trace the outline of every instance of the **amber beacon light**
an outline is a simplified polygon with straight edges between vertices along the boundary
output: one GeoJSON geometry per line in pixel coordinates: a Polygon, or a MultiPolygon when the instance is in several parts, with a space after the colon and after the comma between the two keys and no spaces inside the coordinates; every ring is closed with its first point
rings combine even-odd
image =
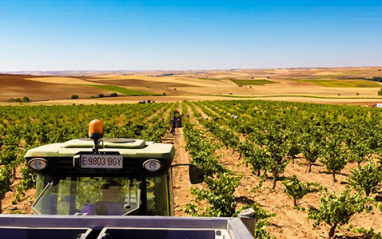
{"type": "Polygon", "coordinates": [[[97,119],[93,120],[92,120],[89,125],[89,137],[94,140],[95,147],[95,151],[98,151],[98,140],[100,140],[103,136],[103,125],[101,121],[97,119]]]}

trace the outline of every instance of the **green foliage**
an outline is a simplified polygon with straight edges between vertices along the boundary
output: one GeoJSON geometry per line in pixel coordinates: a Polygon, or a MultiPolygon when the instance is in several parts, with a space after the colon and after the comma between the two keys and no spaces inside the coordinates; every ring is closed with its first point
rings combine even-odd
{"type": "MultiPolygon", "coordinates": [[[[194,212],[215,215],[228,214],[233,211],[218,204],[223,199],[217,192],[222,191],[227,192],[227,203],[232,199],[231,191],[224,185],[223,174],[227,174],[229,179],[237,177],[220,162],[216,150],[223,145],[241,154],[244,162],[250,165],[254,174],[259,170],[271,172],[275,169],[278,176],[283,173],[282,169],[296,153],[298,147],[308,161],[316,162],[319,158],[326,160],[326,153],[335,152],[329,157],[337,159],[341,158],[359,162],[370,159],[381,152],[382,146],[382,115],[380,109],[362,107],[280,102],[254,101],[222,101],[190,103],[186,102],[182,103],[182,113],[191,109],[194,116],[199,117],[205,114],[211,119],[218,117],[223,118],[212,124],[202,122],[201,128],[192,127],[189,123],[185,124],[184,133],[186,144],[194,163],[205,166],[207,181],[220,186],[205,189],[202,195],[207,195],[216,200],[210,199],[214,206],[209,205],[207,210],[201,210],[196,207],[194,212]],[[239,119],[231,120],[231,114],[238,115],[239,119]],[[332,142],[336,142],[336,146],[331,146],[332,142]],[[330,147],[335,148],[334,152],[330,147]]],[[[87,125],[93,118],[100,118],[104,123],[105,137],[116,137],[143,138],[149,140],[160,141],[162,132],[168,131],[169,124],[167,119],[160,124],[163,114],[177,104],[135,104],[137,105],[49,106],[16,106],[12,107],[2,106],[0,112],[0,145],[6,153],[12,139],[16,145],[11,151],[17,156],[15,160],[2,159],[11,171],[11,162],[16,162],[23,153],[18,151],[23,142],[27,145],[42,144],[65,141],[69,139],[87,137],[87,125]],[[133,125],[142,124],[145,128],[138,132],[125,124],[131,120],[133,125]],[[150,120],[146,120],[150,116],[150,120]]],[[[26,175],[23,184],[27,189],[34,181],[27,182],[29,172],[25,171],[22,175],[26,175]]],[[[262,228],[268,222],[262,221],[258,228],[262,228]]],[[[29,168],[25,167],[22,171],[29,168]]]]}
{"type": "Polygon", "coordinates": [[[257,220],[255,227],[255,237],[253,238],[260,239],[275,239],[275,237],[271,237],[269,233],[266,229],[267,225],[268,227],[269,221],[267,219],[257,220]]]}
{"type": "Polygon", "coordinates": [[[103,98],[104,96],[104,94],[100,93],[99,95],[98,93],[98,98],[103,98]]]}
{"type": "Polygon", "coordinates": [[[14,204],[20,201],[25,195],[25,193],[23,193],[29,189],[37,187],[36,186],[37,174],[31,169],[26,165],[25,165],[20,169],[20,173],[22,174],[22,179],[23,179],[19,185],[17,187],[16,185],[16,189],[17,195],[16,193],[15,198],[12,202],[12,204],[14,204]]]}
{"type": "Polygon", "coordinates": [[[358,169],[351,169],[351,174],[348,179],[349,184],[357,190],[363,190],[366,194],[367,197],[371,193],[376,193],[379,189],[379,185],[382,181],[382,176],[381,169],[377,167],[374,163],[370,162],[367,165],[363,166],[359,166],[358,169]]]}
{"type": "Polygon", "coordinates": [[[360,87],[361,88],[371,88],[378,87],[381,85],[377,82],[373,82],[364,80],[326,80],[328,79],[323,80],[319,79],[305,80],[297,79],[299,80],[294,79],[295,81],[302,82],[308,82],[317,84],[322,86],[327,87],[356,88],[360,87]]]}
{"type": "Polygon", "coordinates": [[[118,92],[125,95],[132,96],[150,96],[159,95],[147,92],[137,90],[133,90],[122,87],[109,85],[84,85],[94,87],[108,91],[117,92],[118,92]]]}
{"type": "Polygon", "coordinates": [[[193,160],[193,162],[203,167],[205,176],[212,176],[219,172],[223,173],[228,171],[218,160],[219,158],[214,156],[215,151],[219,146],[216,144],[214,144],[209,140],[201,136],[203,134],[198,130],[194,129],[191,124],[186,124],[184,128],[184,136],[186,143],[186,150],[188,150],[193,160]]]}
{"type": "Polygon", "coordinates": [[[111,92],[110,97],[117,97],[119,95],[116,93],[112,93],[111,92]]]}
{"type": "MultiPolygon", "coordinates": [[[[382,82],[382,77],[378,76],[379,77],[366,78],[366,80],[370,80],[375,81],[382,82]]],[[[382,71],[380,69],[377,71],[382,71]]]]}
{"type": "MultiPolygon", "coordinates": [[[[205,123],[205,127],[211,132],[219,138],[226,147],[227,149],[230,148],[237,148],[237,146],[240,141],[238,135],[235,134],[230,130],[225,129],[221,127],[216,123],[211,121],[212,122],[207,122],[205,123]]],[[[216,118],[216,115],[209,115],[210,117],[215,118],[216,118]]]]}
{"type": "MultiPolygon", "coordinates": [[[[382,115],[379,109],[361,107],[315,104],[279,102],[235,100],[231,101],[208,101],[187,103],[196,118],[206,115],[210,118],[220,117],[221,119],[214,123],[204,120],[199,121],[209,132],[199,131],[202,136],[208,134],[210,142],[220,142],[228,148],[235,150],[240,153],[239,160],[243,158],[242,164],[249,164],[254,174],[264,170],[271,172],[273,176],[282,174],[283,166],[287,165],[289,158],[293,159],[293,155],[298,156],[302,154],[307,161],[309,168],[319,159],[335,179],[335,174],[341,171],[350,160],[357,163],[367,160],[374,160],[382,151],[382,115]],[[240,142],[230,144],[228,134],[233,139],[235,135],[239,135],[240,142]],[[239,115],[238,119],[232,120],[230,115],[239,115]]],[[[265,179],[266,174],[264,172],[259,178],[259,182],[265,179]]],[[[296,191],[304,191],[304,187],[300,184],[296,191]]],[[[310,189],[317,187],[310,185],[310,189]]]]}
{"type": "Polygon", "coordinates": [[[311,171],[312,163],[313,165],[320,156],[322,152],[322,138],[323,138],[322,134],[323,134],[322,130],[318,127],[311,124],[308,124],[301,138],[301,151],[303,154],[305,159],[308,163],[308,170],[309,174],[311,171]]]}
{"type": "Polygon", "coordinates": [[[268,160],[266,164],[266,168],[273,176],[273,190],[276,186],[276,183],[279,179],[279,175],[283,173],[286,167],[289,163],[289,159],[287,158],[288,148],[288,143],[286,140],[287,134],[281,128],[275,127],[268,128],[269,132],[265,140],[266,150],[269,156],[268,160]]]}
{"type": "Polygon", "coordinates": [[[0,165],[6,165],[11,167],[12,171],[13,178],[15,178],[16,173],[16,169],[23,159],[22,157],[19,157],[20,151],[18,145],[19,143],[19,139],[15,137],[7,137],[5,141],[4,140],[5,145],[1,151],[0,152],[0,165]]]}
{"type": "Polygon", "coordinates": [[[30,102],[30,101],[29,97],[25,96],[22,98],[23,103],[24,102],[30,102]]]}
{"type": "Polygon", "coordinates": [[[292,163],[294,163],[294,160],[296,157],[301,151],[301,144],[299,138],[296,131],[289,131],[287,135],[288,146],[287,147],[287,156],[288,156],[292,159],[292,163]]]}
{"type": "Polygon", "coordinates": [[[270,239],[271,237],[269,233],[266,229],[267,225],[268,227],[269,221],[266,219],[271,217],[275,217],[278,215],[275,213],[270,213],[264,209],[261,208],[258,203],[255,203],[249,206],[245,206],[240,209],[237,214],[243,210],[248,208],[252,208],[254,212],[254,215],[257,221],[256,220],[255,231],[255,238],[264,239],[270,239]]]}
{"type": "Polygon", "coordinates": [[[24,165],[20,170],[20,171],[22,175],[22,180],[23,178],[22,184],[23,190],[27,190],[33,188],[35,188],[37,178],[37,174],[26,165],[24,165]]]}
{"type": "Polygon", "coordinates": [[[210,206],[206,207],[196,208],[196,205],[192,203],[186,205],[185,212],[194,216],[226,217],[230,217],[236,214],[235,190],[239,184],[241,177],[240,175],[233,175],[235,174],[224,172],[226,173],[217,174],[216,178],[206,177],[205,181],[208,187],[208,190],[197,188],[191,188],[191,194],[196,195],[195,201],[196,203],[201,201],[206,200],[210,206]]]}
{"type": "Polygon", "coordinates": [[[330,194],[324,192],[324,196],[320,200],[320,208],[316,210],[314,209],[308,209],[308,219],[316,220],[315,221],[312,228],[316,228],[322,221],[332,227],[331,228],[329,233],[329,237],[333,237],[337,225],[343,225],[348,224],[352,216],[365,210],[369,212],[373,207],[369,204],[374,201],[368,197],[364,197],[358,192],[352,195],[350,187],[346,187],[346,189],[339,195],[336,193],[330,194]]]}
{"type": "Polygon", "coordinates": [[[260,170],[266,170],[266,164],[270,159],[269,160],[270,155],[263,149],[253,144],[246,142],[240,142],[239,146],[239,151],[244,157],[243,156],[244,160],[245,163],[250,165],[251,167],[252,172],[258,176],[260,176],[260,170]]]}
{"type": "Polygon", "coordinates": [[[277,82],[261,79],[255,80],[241,80],[231,79],[231,81],[232,81],[238,85],[259,85],[274,84],[279,82],[277,82]]]}
{"type": "Polygon", "coordinates": [[[359,167],[361,163],[365,161],[366,161],[368,156],[370,156],[373,152],[373,150],[371,146],[371,139],[370,139],[365,135],[364,134],[362,129],[360,129],[356,128],[356,130],[350,131],[347,136],[346,144],[349,149],[350,153],[350,161],[359,163],[358,164],[359,167]]]}
{"type": "Polygon", "coordinates": [[[323,163],[328,171],[332,173],[334,182],[336,182],[335,174],[340,171],[347,165],[348,161],[348,153],[340,137],[336,136],[333,136],[327,139],[326,147],[323,150],[321,162],[323,163]]]}
{"type": "Polygon", "coordinates": [[[278,215],[275,213],[270,213],[266,210],[260,207],[261,206],[257,203],[253,203],[253,204],[242,207],[237,213],[238,214],[242,211],[249,208],[253,209],[255,217],[258,219],[264,219],[272,217],[276,217],[278,215]]]}
{"type": "MultiPolygon", "coordinates": [[[[146,121],[150,126],[142,129],[139,137],[145,137],[145,139],[159,142],[167,130],[169,126],[160,120],[165,112],[172,106],[177,104],[158,103],[160,104],[137,105],[92,105],[86,106],[82,105],[74,106],[24,106],[20,107],[16,106],[1,106],[0,115],[0,167],[2,170],[3,179],[2,188],[5,192],[9,190],[7,180],[15,175],[16,169],[24,160],[24,156],[27,150],[43,144],[58,142],[62,142],[73,139],[87,137],[88,123],[95,118],[101,118],[104,124],[104,133],[105,137],[111,136],[137,138],[135,128],[129,128],[124,126],[128,121],[132,121],[134,125],[143,121],[148,117],[156,113],[156,116],[146,121]]],[[[35,187],[36,179],[36,174],[25,165],[21,169],[22,181],[16,187],[15,203],[23,199],[25,191],[35,187]]]]}
{"type": "Polygon", "coordinates": [[[363,228],[356,228],[350,231],[354,232],[352,233],[362,234],[366,236],[367,238],[376,239],[382,239],[382,233],[380,232],[375,232],[373,228],[370,227],[369,229],[363,228]]]}
{"type": "Polygon", "coordinates": [[[78,99],[80,97],[77,95],[73,94],[71,97],[71,99],[78,99]]]}
{"type": "MultiPolygon", "coordinates": [[[[11,168],[7,165],[5,165],[1,168],[0,169],[0,186],[1,184],[0,191],[0,200],[3,200],[5,196],[6,192],[10,191],[10,187],[12,184],[12,172],[11,168]]],[[[0,208],[0,213],[1,211],[1,206],[0,208]]]]}
{"type": "Polygon", "coordinates": [[[163,121],[160,121],[150,127],[142,133],[142,138],[148,141],[161,142],[161,139],[169,129],[169,125],[163,121]]]}
{"type": "Polygon", "coordinates": [[[214,157],[215,150],[219,146],[203,137],[201,132],[197,130],[190,124],[186,124],[184,128],[184,136],[186,143],[186,150],[188,150],[193,160],[192,162],[202,166],[204,171],[205,179],[208,189],[196,188],[191,188],[191,194],[196,195],[195,202],[206,201],[210,205],[208,206],[199,208],[193,203],[187,204],[186,207],[185,212],[194,216],[210,216],[227,217],[232,216],[236,213],[235,190],[239,184],[242,175],[237,175],[232,171],[228,169],[218,161],[218,157],[214,157]]]}
{"type": "Polygon", "coordinates": [[[297,200],[301,199],[309,193],[318,191],[322,188],[319,184],[314,182],[310,182],[306,183],[300,182],[295,174],[293,174],[293,175],[289,180],[285,180],[281,182],[285,187],[284,192],[289,196],[293,198],[294,202],[294,206],[297,207],[297,200]],[[317,188],[312,188],[311,186],[315,186],[317,188]]]}

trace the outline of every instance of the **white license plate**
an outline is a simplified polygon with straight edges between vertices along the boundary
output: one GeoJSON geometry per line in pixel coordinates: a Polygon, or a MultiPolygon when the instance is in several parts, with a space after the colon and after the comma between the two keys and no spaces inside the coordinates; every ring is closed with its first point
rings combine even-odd
{"type": "Polygon", "coordinates": [[[80,161],[81,163],[81,168],[95,168],[118,169],[122,169],[123,167],[123,156],[121,155],[101,155],[83,154],[80,161]]]}

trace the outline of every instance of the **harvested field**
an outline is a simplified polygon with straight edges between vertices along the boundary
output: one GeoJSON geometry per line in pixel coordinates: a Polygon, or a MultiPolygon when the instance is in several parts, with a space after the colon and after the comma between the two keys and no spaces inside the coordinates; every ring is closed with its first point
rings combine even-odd
{"type": "Polygon", "coordinates": [[[382,99],[377,93],[381,87],[380,83],[364,80],[344,80],[343,77],[360,78],[382,77],[381,67],[365,67],[361,68],[331,68],[259,69],[215,71],[204,71],[168,72],[147,72],[117,74],[110,72],[104,75],[100,71],[95,74],[87,72],[82,76],[78,76],[79,72],[74,76],[62,76],[20,75],[4,74],[0,75],[0,86],[3,90],[0,94],[0,101],[7,102],[15,98],[29,97],[33,103],[53,104],[82,103],[90,104],[97,103],[133,103],[141,99],[127,97],[115,99],[89,99],[100,94],[109,95],[112,91],[90,87],[85,85],[96,85],[117,86],[167,96],[156,99],[162,101],[173,101],[175,96],[179,102],[183,99],[193,100],[208,99],[232,99],[236,96],[241,98],[246,97],[250,98],[275,97],[279,100],[291,101],[299,97],[298,101],[315,102],[321,101],[313,98],[330,97],[329,101],[324,98],[321,102],[325,103],[354,104],[358,102],[363,106],[366,98],[372,103],[379,103],[382,99]],[[244,85],[238,86],[232,81],[252,79],[265,79],[276,84],[244,85]],[[79,100],[73,102],[69,99],[74,94],[79,95],[79,100]]]}

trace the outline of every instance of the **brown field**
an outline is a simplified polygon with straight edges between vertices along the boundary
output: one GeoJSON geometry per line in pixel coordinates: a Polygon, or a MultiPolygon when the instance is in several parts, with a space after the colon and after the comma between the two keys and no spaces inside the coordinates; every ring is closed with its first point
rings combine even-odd
{"type": "MultiPolygon", "coordinates": [[[[43,76],[21,75],[0,75],[0,100],[2,105],[71,104],[105,104],[136,103],[142,100],[154,100],[158,102],[172,102],[186,100],[194,101],[201,100],[260,99],[282,101],[307,102],[334,104],[361,105],[369,106],[373,104],[382,102],[382,96],[376,95],[382,86],[373,88],[346,88],[324,87],[311,82],[297,82],[289,79],[325,79],[329,80],[343,78],[378,77],[382,76],[381,67],[366,67],[362,68],[284,69],[239,70],[221,71],[186,72],[174,72],[170,76],[163,72],[154,72],[127,74],[111,74],[106,75],[94,74],[87,76],[43,76]],[[112,93],[94,87],[84,86],[84,84],[96,84],[111,85],[161,94],[166,92],[166,96],[125,96],[91,99],[90,97],[102,93],[106,95],[112,93]],[[229,79],[253,79],[265,79],[277,83],[268,85],[238,86],[229,79]],[[26,96],[32,101],[28,103],[9,103],[10,98],[21,98],[26,96]],[[72,94],[77,94],[80,98],[76,100],[69,99],[72,94]]],[[[222,155],[221,162],[228,167],[242,174],[243,178],[236,192],[239,204],[244,203],[257,202],[268,211],[278,213],[277,217],[271,219],[268,228],[272,236],[279,238],[327,238],[329,226],[323,225],[312,231],[312,221],[306,221],[306,213],[297,211],[292,208],[292,200],[283,193],[281,183],[278,183],[275,190],[271,190],[271,181],[267,181],[262,189],[255,192],[251,191],[256,182],[249,169],[244,166],[238,166],[239,153],[220,148],[215,154],[222,155]]],[[[294,174],[303,181],[316,181],[330,190],[343,190],[345,181],[351,167],[356,166],[350,163],[338,178],[339,182],[334,183],[330,174],[326,174],[323,166],[319,163],[313,167],[312,173],[307,173],[304,159],[300,156],[294,164],[289,164],[283,176],[288,177],[294,174]]],[[[174,204],[176,216],[187,216],[184,212],[184,206],[194,200],[189,190],[191,185],[186,177],[187,171],[181,166],[173,169],[174,187],[174,204]]],[[[177,129],[176,135],[167,134],[162,142],[174,144],[176,151],[174,163],[187,163],[191,161],[190,157],[185,150],[185,145],[182,129],[177,129]]],[[[3,202],[3,210],[10,213],[13,207],[30,214],[34,191],[30,190],[26,195],[26,199],[17,205],[10,205],[16,193],[8,192],[3,202]]],[[[382,219],[380,211],[372,214],[359,214],[352,219],[352,223],[357,226],[379,228],[382,223],[382,219]]],[[[314,193],[299,201],[302,206],[318,206],[320,194],[314,193]]],[[[343,233],[345,238],[363,238],[339,228],[336,233],[343,233]]],[[[198,123],[189,108],[190,119],[194,124],[198,123]]],[[[21,180],[18,173],[16,184],[21,180]]]]}
{"type": "Polygon", "coordinates": [[[351,78],[369,78],[382,76],[381,67],[364,67],[360,68],[321,68],[311,69],[307,68],[240,70],[168,72],[146,72],[119,74],[109,72],[108,74],[96,73],[79,76],[60,76],[22,75],[0,74],[0,100],[1,104],[6,104],[16,98],[28,97],[32,101],[28,104],[71,104],[75,103],[86,104],[101,103],[99,104],[135,103],[143,99],[150,99],[160,102],[166,102],[186,100],[204,100],[259,99],[325,103],[352,104],[370,105],[381,101],[382,97],[377,95],[382,85],[377,87],[325,87],[312,82],[301,82],[293,80],[340,80],[348,82],[352,82],[351,78]],[[101,93],[107,95],[113,92],[85,85],[110,85],[159,94],[165,93],[166,96],[145,97],[135,96],[126,96],[120,93],[118,98],[99,98],[91,99],[91,96],[96,96],[101,93]],[[247,85],[239,86],[229,79],[261,79],[275,82],[275,84],[259,85],[247,85]],[[73,94],[79,95],[79,99],[75,100],[70,99],[73,94]]]}

